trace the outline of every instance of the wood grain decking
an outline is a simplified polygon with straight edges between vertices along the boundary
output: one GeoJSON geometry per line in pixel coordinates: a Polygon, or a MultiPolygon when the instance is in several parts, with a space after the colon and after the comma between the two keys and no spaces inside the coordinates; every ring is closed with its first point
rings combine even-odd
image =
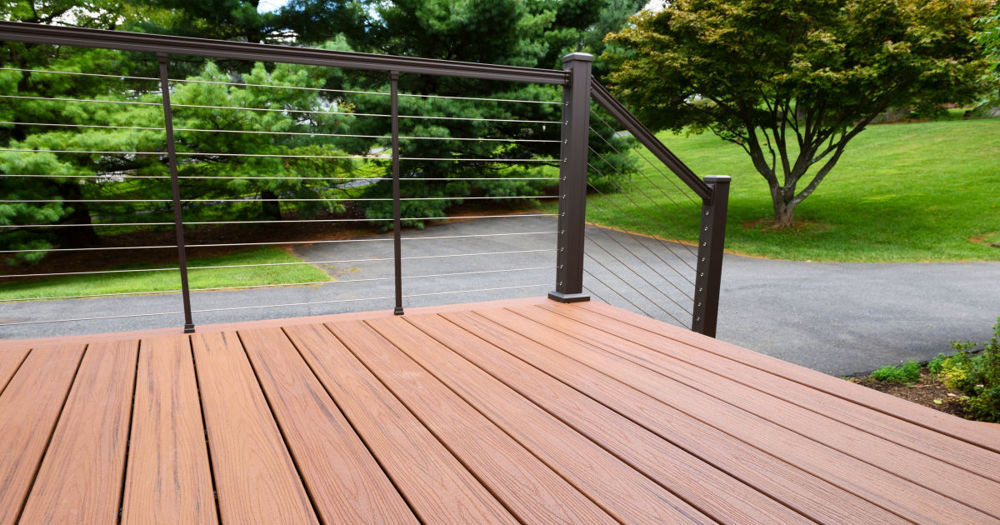
{"type": "Polygon", "coordinates": [[[698,522],[760,523],[831,522],[991,523],[1000,521],[1000,427],[965,421],[790,364],[596,302],[566,305],[540,299],[428,309],[399,317],[377,313],[199,328],[197,335],[124,334],[0,344],[0,523],[146,524],[153,523],[655,523],[698,522]]]}

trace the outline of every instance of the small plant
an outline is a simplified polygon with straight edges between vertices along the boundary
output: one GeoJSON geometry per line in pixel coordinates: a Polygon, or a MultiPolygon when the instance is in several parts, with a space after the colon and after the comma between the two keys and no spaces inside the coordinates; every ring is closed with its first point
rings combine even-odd
{"type": "Polygon", "coordinates": [[[948,358],[947,354],[939,353],[937,357],[932,360],[928,362],[927,367],[928,371],[931,375],[936,376],[941,373],[945,362],[948,358]]]}
{"type": "Polygon", "coordinates": [[[911,383],[917,381],[920,377],[921,364],[916,361],[909,361],[899,366],[888,365],[876,370],[871,374],[874,379],[885,382],[902,383],[911,383]]]}
{"type": "Polygon", "coordinates": [[[949,388],[965,393],[966,411],[967,417],[984,421],[1000,422],[1000,317],[993,328],[994,334],[991,341],[983,344],[982,354],[973,355],[969,352],[980,345],[970,342],[953,342],[951,346],[960,352],[949,357],[942,354],[927,364],[928,371],[949,388]]]}

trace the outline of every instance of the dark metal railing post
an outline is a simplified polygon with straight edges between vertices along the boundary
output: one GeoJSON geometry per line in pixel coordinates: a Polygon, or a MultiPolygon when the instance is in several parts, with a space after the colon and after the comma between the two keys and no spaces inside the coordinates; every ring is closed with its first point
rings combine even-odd
{"type": "Polygon", "coordinates": [[[175,227],[184,314],[185,318],[184,333],[193,333],[195,329],[192,317],[184,232],[174,137],[172,121],[172,112],[169,93],[168,62],[168,55],[158,52],[157,57],[159,64],[160,81],[162,94],[162,104],[164,112],[164,126],[166,134],[166,142],[171,183],[175,227]]]}
{"type": "Polygon", "coordinates": [[[712,191],[711,199],[703,199],[700,234],[697,258],[694,303],[692,318],[692,330],[714,338],[716,334],[724,246],[729,190],[731,178],[727,176],[706,176],[704,181],[712,191]]]}
{"type": "Polygon", "coordinates": [[[584,53],[573,53],[563,57],[564,70],[569,71],[569,84],[563,87],[559,198],[556,289],[548,294],[549,298],[561,302],[575,302],[589,300],[589,296],[583,292],[583,268],[586,210],[589,123],[592,56],[584,53]]]}
{"type": "Polygon", "coordinates": [[[401,228],[400,176],[399,130],[398,87],[399,71],[390,71],[391,102],[392,170],[393,214],[394,244],[395,302],[394,315],[403,315],[402,296],[401,228]]]}

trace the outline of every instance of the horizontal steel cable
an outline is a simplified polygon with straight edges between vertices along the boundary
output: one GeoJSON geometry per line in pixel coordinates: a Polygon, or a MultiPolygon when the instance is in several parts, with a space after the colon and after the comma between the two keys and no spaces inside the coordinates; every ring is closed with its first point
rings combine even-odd
{"type": "Polygon", "coordinates": [[[400,93],[399,97],[411,97],[433,99],[442,99],[461,100],[476,101],[499,102],[538,104],[557,105],[562,103],[557,101],[514,99],[483,97],[453,96],[445,95],[400,93]]]}
{"type": "MultiPolygon", "coordinates": [[[[169,79],[170,82],[181,83],[212,84],[230,85],[246,87],[258,87],[276,89],[285,89],[353,94],[378,95],[387,96],[392,93],[385,92],[323,88],[316,88],[312,87],[248,83],[227,81],[213,81],[197,79],[169,79]]],[[[507,102],[537,104],[560,104],[559,101],[513,99],[482,97],[476,97],[398,93],[399,97],[432,98],[497,102],[507,102]]],[[[119,79],[136,80],[161,81],[159,78],[135,76],[47,70],[2,67],[0,70],[65,75],[98,77],[119,79]]]]}
{"type": "MultiPolygon", "coordinates": [[[[391,114],[371,113],[358,113],[334,111],[307,110],[280,108],[268,108],[190,104],[171,104],[171,108],[208,109],[241,110],[248,111],[275,112],[295,114],[308,114],[337,115],[362,117],[392,118],[391,114]]],[[[0,95],[0,98],[57,102],[90,103],[100,103],[129,105],[162,106],[162,103],[151,102],[69,98],[16,95],[0,95]]],[[[561,121],[517,119],[505,119],[493,118],[419,115],[397,115],[401,119],[415,119],[465,121],[496,122],[531,124],[559,124],[561,121]]]]}
{"type": "Polygon", "coordinates": [[[141,80],[158,81],[161,79],[154,77],[147,77],[123,75],[105,74],[82,72],[76,72],[52,70],[45,70],[24,68],[0,67],[1,71],[11,71],[37,73],[47,74],[62,75],[81,76],[107,78],[134,80],[141,80]]]}
{"type": "MultiPolygon", "coordinates": [[[[256,154],[212,152],[194,152],[178,151],[174,155],[181,156],[236,157],[267,158],[335,159],[390,160],[393,158],[387,155],[326,155],[304,154],[256,154]]],[[[456,157],[400,157],[400,160],[411,161],[442,161],[475,162],[522,163],[558,163],[560,159],[550,158],[537,159],[533,158],[478,158],[456,157]]],[[[64,154],[92,154],[109,155],[113,154],[132,155],[162,156],[168,153],[160,151],[118,151],[96,150],[63,150],[41,149],[18,149],[2,148],[0,153],[41,153],[64,154]]]]}
{"type": "MultiPolygon", "coordinates": [[[[389,160],[392,156],[344,155],[315,155],[293,154],[255,154],[211,152],[191,152],[177,151],[176,156],[207,156],[232,157],[292,158],[321,159],[360,159],[389,160]]],[[[166,151],[121,151],[99,150],[63,150],[41,149],[15,149],[5,148],[0,149],[0,153],[42,153],[65,154],[106,154],[162,156],[168,155],[166,151]]]]}
{"type": "MultiPolygon", "coordinates": [[[[238,311],[252,309],[274,308],[330,304],[380,300],[393,300],[391,296],[334,300],[328,301],[316,301],[278,304],[260,305],[192,310],[192,313],[207,313],[229,311],[238,311]]],[[[115,319],[175,315],[180,315],[184,312],[177,311],[140,314],[89,317],[36,321],[28,321],[4,323],[0,323],[0,326],[7,326],[41,324],[115,319]]],[[[536,288],[551,285],[541,284],[488,288],[435,292],[416,294],[403,295],[403,298],[411,298],[442,295],[468,293],[479,293],[483,292],[532,288],[536,288]]]]}
{"type": "MultiPolygon", "coordinates": [[[[257,305],[208,309],[192,310],[192,313],[203,313],[268,308],[275,308],[297,306],[304,306],[378,300],[391,300],[395,297],[389,296],[323,301],[317,301],[263,305],[257,305]]],[[[415,294],[403,295],[403,298],[410,298],[441,295],[467,293],[476,293],[492,291],[533,288],[551,285],[547,284],[535,284],[529,285],[488,288],[435,292],[415,294]]]]}
{"type": "Polygon", "coordinates": [[[108,129],[121,129],[140,130],[163,131],[166,128],[158,127],[134,126],[100,125],[82,124],[54,123],[23,122],[6,121],[0,121],[0,125],[14,125],[27,126],[50,127],[66,127],[85,128],[108,129]]]}
{"type": "MultiPolygon", "coordinates": [[[[253,130],[206,129],[192,128],[174,128],[174,132],[192,132],[217,133],[278,135],[345,138],[358,138],[384,140],[390,140],[392,136],[375,135],[331,133],[253,130]]],[[[558,139],[529,139],[507,138],[467,137],[451,137],[411,136],[401,135],[399,139],[406,140],[472,141],[483,142],[538,143],[559,143],[558,139]]],[[[163,127],[129,126],[99,125],[54,123],[0,121],[0,125],[13,125],[47,127],[65,127],[107,129],[122,129],[164,131],[163,127]]]]}
{"type": "Polygon", "coordinates": [[[106,104],[132,105],[151,106],[162,106],[162,103],[137,101],[117,100],[85,99],[58,97],[45,97],[37,96],[15,95],[0,94],[0,99],[36,100],[44,101],[65,102],[95,103],[106,104]]]}
{"type": "MultiPolygon", "coordinates": [[[[293,219],[271,220],[244,220],[222,221],[185,221],[182,225],[189,226],[214,225],[251,224],[280,224],[303,223],[343,223],[366,222],[385,222],[395,220],[391,218],[346,218],[344,219],[293,219]]],[[[106,223],[76,224],[30,224],[26,225],[14,224],[0,225],[0,229],[78,227],[116,227],[159,226],[174,226],[175,222],[139,222],[137,223],[106,223]]],[[[552,217],[552,214],[539,213],[534,214],[480,215],[458,216],[404,217],[400,220],[453,220],[494,218],[552,217]]]]}
{"type": "Polygon", "coordinates": [[[505,158],[477,158],[455,157],[400,157],[400,160],[407,161],[446,161],[469,162],[526,163],[558,163],[560,159],[552,158],[529,158],[525,159],[505,158]]]}
{"type": "Polygon", "coordinates": [[[32,325],[37,324],[48,324],[68,322],[88,321],[131,318],[148,317],[171,315],[180,315],[184,313],[176,310],[169,312],[162,312],[138,314],[87,317],[79,318],[60,319],[37,321],[28,321],[0,323],[0,326],[32,325]]]}
{"type": "MultiPolygon", "coordinates": [[[[330,244],[354,242],[392,242],[392,238],[378,239],[346,239],[324,240],[238,243],[192,244],[186,244],[186,248],[229,247],[250,246],[271,246],[313,244],[330,244]]],[[[94,251],[109,250],[167,249],[176,249],[177,245],[154,245],[150,246],[126,246],[104,247],[61,248],[39,249],[7,250],[0,250],[0,254],[47,252],[94,251]]],[[[555,233],[550,231],[542,231],[540,232],[517,232],[486,234],[416,237],[403,237],[402,240],[409,241],[466,238],[551,234],[555,233]]]]}
{"type": "MultiPolygon", "coordinates": [[[[190,288],[190,291],[222,291],[256,289],[289,287],[346,284],[351,283],[385,281],[395,279],[391,276],[360,279],[302,282],[292,283],[277,283],[258,285],[247,285],[216,287],[190,288]]],[[[405,276],[401,277],[405,280],[410,279],[433,278],[466,275],[481,275],[497,273],[506,273],[550,269],[549,265],[539,267],[530,267],[495,270],[487,270],[460,272],[405,276]]],[[[77,275],[87,273],[115,273],[113,272],[79,272],[77,273],[68,273],[62,275],[77,275]]],[[[174,293],[179,293],[177,289],[174,293]]]]}
{"type": "Polygon", "coordinates": [[[303,86],[275,85],[225,81],[215,81],[196,79],[170,79],[169,82],[180,83],[202,84],[213,85],[228,85],[244,87],[256,87],[274,89],[285,89],[306,91],[371,95],[380,95],[389,96],[389,92],[366,91],[360,90],[351,90],[327,88],[318,88],[303,86]]]}
{"type": "MultiPolygon", "coordinates": [[[[234,106],[201,105],[197,104],[172,104],[171,108],[217,109],[288,113],[305,114],[342,115],[346,116],[365,117],[391,118],[392,114],[309,110],[274,108],[265,108],[234,106]]],[[[398,115],[397,118],[404,119],[415,119],[438,120],[494,122],[537,124],[559,124],[559,121],[534,120],[522,119],[506,119],[478,117],[435,116],[430,115],[398,115]]]]}
{"type": "MultiPolygon", "coordinates": [[[[344,181],[376,181],[392,180],[392,177],[330,177],[272,176],[213,176],[179,176],[178,180],[278,180],[325,181],[329,180],[344,181]]],[[[147,175],[143,176],[108,173],[96,175],[44,174],[0,174],[0,178],[7,177],[42,178],[91,178],[95,179],[108,178],[121,178],[131,180],[151,179],[169,180],[172,176],[166,175],[147,175]]],[[[402,177],[401,182],[416,181],[547,181],[557,182],[559,177],[402,177]]]]}
{"type": "MultiPolygon", "coordinates": [[[[49,277],[83,275],[95,275],[174,271],[178,271],[177,267],[168,267],[164,268],[147,268],[135,269],[103,270],[25,274],[16,274],[0,275],[0,279],[49,277]]],[[[235,265],[203,266],[196,266],[188,267],[188,271],[199,270],[229,269],[240,268],[250,268],[276,266],[331,264],[342,261],[304,261],[281,263],[266,263],[235,265]]],[[[404,278],[431,277],[485,273],[545,269],[549,266],[504,270],[463,272],[451,274],[423,275],[419,276],[404,276],[404,278]]],[[[364,259],[353,261],[377,261],[390,259],[364,259]]],[[[393,279],[392,277],[366,279],[373,280],[393,279]]],[[[353,280],[337,281],[338,282],[359,282],[353,280]]],[[[310,285],[319,283],[306,283],[310,285]]]]}
{"type": "MultiPolygon", "coordinates": [[[[391,202],[393,198],[259,198],[235,199],[180,199],[182,203],[202,202],[217,203],[248,203],[271,202],[341,202],[348,201],[371,202],[391,202]]],[[[0,200],[0,204],[83,203],[102,203],[106,204],[121,203],[172,203],[171,199],[68,199],[62,200],[54,199],[25,199],[21,200],[0,200]]],[[[559,196],[545,195],[538,196],[467,196],[445,197],[404,197],[399,200],[404,201],[428,201],[451,200],[499,200],[522,199],[557,199],[559,196]]]]}
{"type": "MultiPolygon", "coordinates": [[[[263,263],[240,265],[197,266],[188,268],[189,270],[202,269],[221,269],[294,265],[307,264],[313,265],[324,264],[344,264],[362,262],[369,262],[392,261],[392,257],[376,258],[316,261],[304,261],[277,263],[263,263]]],[[[49,296],[32,298],[0,299],[0,303],[53,300],[105,297],[135,295],[143,295],[169,293],[180,293],[180,289],[160,291],[156,290],[133,292],[60,296],[49,296]]],[[[468,253],[439,255],[413,256],[404,256],[401,260],[421,260],[447,258],[506,255],[554,252],[556,249],[538,249],[534,250],[524,250],[468,253]]],[[[195,288],[191,291],[199,291],[213,290],[217,288],[195,288]]],[[[179,268],[166,268],[162,271],[177,271],[179,268]]],[[[40,274],[40,276],[53,276],[58,274],[40,274]]],[[[92,272],[96,273],[107,273],[105,272],[92,272]]]]}
{"type": "Polygon", "coordinates": [[[172,290],[153,290],[133,292],[108,293],[102,294],[85,294],[61,296],[46,296],[10,299],[0,299],[0,303],[29,302],[35,302],[55,300],[61,300],[104,297],[112,297],[138,295],[165,294],[181,293],[180,289],[172,290]]]}

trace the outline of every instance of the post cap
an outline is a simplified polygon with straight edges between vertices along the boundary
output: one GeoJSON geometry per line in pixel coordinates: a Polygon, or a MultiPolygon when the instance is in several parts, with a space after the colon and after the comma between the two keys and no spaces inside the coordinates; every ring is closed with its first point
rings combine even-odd
{"type": "Polygon", "coordinates": [[[708,175],[704,177],[704,183],[720,183],[727,184],[731,182],[731,177],[726,175],[708,175]]]}
{"type": "Polygon", "coordinates": [[[594,56],[588,53],[578,52],[574,52],[566,55],[562,57],[562,61],[564,64],[568,62],[575,61],[594,62],[594,56]]]}

